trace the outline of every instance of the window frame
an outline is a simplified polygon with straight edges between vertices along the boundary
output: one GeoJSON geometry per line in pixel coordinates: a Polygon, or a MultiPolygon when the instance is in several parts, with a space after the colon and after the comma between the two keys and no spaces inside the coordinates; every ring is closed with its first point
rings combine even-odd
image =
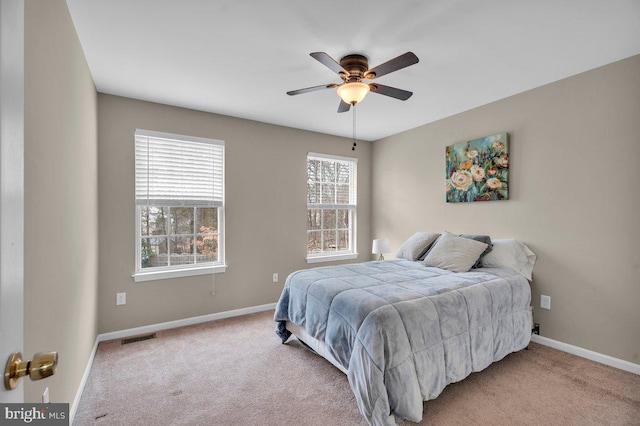
{"type": "MultiPolygon", "coordinates": [[[[348,210],[349,214],[349,224],[348,228],[340,228],[336,222],[336,228],[326,228],[326,230],[335,230],[337,239],[337,232],[348,230],[348,250],[340,250],[322,251],[313,253],[309,251],[309,237],[311,232],[320,232],[321,236],[325,232],[324,223],[324,218],[320,219],[321,227],[315,230],[308,227],[306,231],[307,239],[307,246],[306,259],[307,263],[315,263],[355,259],[358,257],[357,246],[357,158],[309,152],[306,159],[307,169],[307,216],[310,210],[320,210],[322,216],[325,211],[336,211],[336,221],[338,221],[338,210],[348,210]],[[309,186],[310,181],[309,170],[309,162],[313,160],[339,162],[348,164],[350,169],[349,176],[349,203],[338,203],[336,198],[334,203],[325,203],[321,202],[313,203],[309,202],[309,186]]],[[[332,182],[319,181],[320,185],[338,185],[336,175],[336,181],[332,182]]],[[[315,183],[319,183],[316,179],[315,183]]]]}
{"type": "MultiPolygon", "coordinates": [[[[191,202],[181,205],[180,201],[159,204],[150,202],[146,205],[141,205],[136,197],[135,208],[135,241],[135,271],[132,275],[135,282],[184,277],[218,273],[225,272],[227,268],[225,261],[225,182],[225,141],[137,129],[134,136],[138,136],[182,142],[193,142],[217,145],[222,148],[221,158],[222,162],[220,171],[214,167],[214,172],[220,172],[222,185],[220,205],[208,205],[191,202]],[[217,261],[198,263],[194,253],[194,263],[142,268],[142,241],[146,236],[142,236],[142,209],[146,207],[168,208],[168,216],[171,208],[178,208],[185,207],[193,209],[194,221],[192,233],[188,234],[171,234],[171,224],[168,222],[165,237],[169,247],[171,236],[193,236],[195,246],[198,235],[204,234],[196,231],[196,214],[197,208],[215,208],[217,212],[217,228],[218,242],[217,261]]],[[[215,195],[220,199],[220,194],[215,195]]]]}

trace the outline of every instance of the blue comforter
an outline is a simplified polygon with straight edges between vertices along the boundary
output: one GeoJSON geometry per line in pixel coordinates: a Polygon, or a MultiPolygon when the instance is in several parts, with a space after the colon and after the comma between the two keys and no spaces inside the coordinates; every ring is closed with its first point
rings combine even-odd
{"type": "Polygon", "coordinates": [[[288,277],[275,312],[276,330],[285,343],[290,334],[284,327],[286,320],[299,325],[317,340],[324,342],[335,359],[347,369],[349,382],[361,412],[369,423],[375,425],[395,425],[394,415],[416,422],[422,419],[423,402],[437,397],[447,384],[459,381],[511,353],[527,347],[531,337],[530,302],[531,297],[529,283],[522,275],[510,269],[490,268],[475,269],[466,273],[454,273],[437,268],[425,267],[421,263],[398,259],[385,261],[316,268],[294,272],[288,277]]]}

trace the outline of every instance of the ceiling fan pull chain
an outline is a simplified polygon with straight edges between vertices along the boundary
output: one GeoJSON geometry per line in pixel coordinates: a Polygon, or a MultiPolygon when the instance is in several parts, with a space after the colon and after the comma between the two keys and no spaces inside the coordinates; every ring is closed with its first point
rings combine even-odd
{"type": "Polygon", "coordinates": [[[353,106],[353,142],[352,151],[355,151],[356,143],[356,103],[354,103],[353,106]]]}

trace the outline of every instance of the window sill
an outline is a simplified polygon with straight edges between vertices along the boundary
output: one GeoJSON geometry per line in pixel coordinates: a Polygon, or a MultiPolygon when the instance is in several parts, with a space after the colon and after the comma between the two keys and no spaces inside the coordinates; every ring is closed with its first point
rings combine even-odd
{"type": "Polygon", "coordinates": [[[135,282],[139,282],[156,280],[194,276],[212,274],[225,272],[227,268],[227,265],[217,265],[215,266],[211,266],[195,268],[169,270],[146,272],[139,272],[132,275],[135,282]]]}
{"type": "Polygon", "coordinates": [[[315,263],[328,262],[344,260],[348,260],[357,259],[358,255],[357,253],[350,253],[346,254],[326,255],[310,257],[306,258],[307,263],[315,263]]]}

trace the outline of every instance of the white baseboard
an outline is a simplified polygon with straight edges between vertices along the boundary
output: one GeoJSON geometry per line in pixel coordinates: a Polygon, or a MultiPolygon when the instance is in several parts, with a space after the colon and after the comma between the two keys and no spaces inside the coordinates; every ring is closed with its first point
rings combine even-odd
{"type": "Polygon", "coordinates": [[[267,304],[206,315],[167,322],[106,333],[100,334],[97,338],[99,342],[154,332],[164,330],[186,326],[232,317],[264,311],[276,308],[276,303],[267,304]]]}
{"type": "Polygon", "coordinates": [[[72,425],[74,420],[75,416],[81,396],[86,384],[95,356],[99,342],[97,337],[94,345],[86,366],[80,383],[73,402],[70,407],[69,420],[69,425],[72,425]]]}
{"type": "Polygon", "coordinates": [[[545,337],[533,334],[531,340],[531,341],[563,351],[575,355],[629,372],[640,375],[640,365],[596,352],[545,337]]]}
{"type": "Polygon", "coordinates": [[[91,354],[89,358],[82,378],[75,397],[70,409],[69,420],[69,424],[73,424],[74,418],[94,360],[99,342],[153,332],[164,330],[227,318],[265,311],[276,308],[276,303],[262,305],[200,316],[134,328],[100,334],[96,338],[91,354]]]}

